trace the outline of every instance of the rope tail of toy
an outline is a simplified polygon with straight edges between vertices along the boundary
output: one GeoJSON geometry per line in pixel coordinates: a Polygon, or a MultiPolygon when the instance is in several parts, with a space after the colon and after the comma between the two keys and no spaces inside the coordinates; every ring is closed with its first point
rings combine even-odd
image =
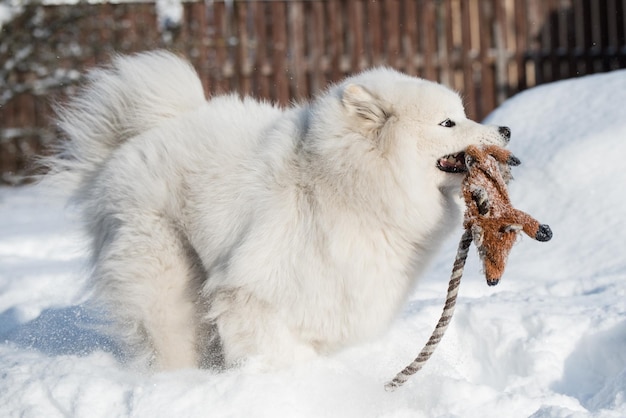
{"type": "Polygon", "coordinates": [[[460,241],[450,279],[444,308],[440,318],[432,334],[424,347],[414,361],[407,366],[385,385],[386,391],[393,391],[405,383],[409,377],[419,371],[431,356],[444,335],[453,315],[456,303],[458,293],[458,289],[472,240],[472,235],[471,230],[466,229],[460,241]]]}

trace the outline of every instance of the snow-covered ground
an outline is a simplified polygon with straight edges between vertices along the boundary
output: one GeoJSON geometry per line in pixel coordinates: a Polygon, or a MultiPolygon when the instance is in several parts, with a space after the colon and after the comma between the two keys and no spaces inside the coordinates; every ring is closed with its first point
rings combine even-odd
{"type": "Polygon", "coordinates": [[[546,244],[524,238],[514,247],[502,282],[494,288],[487,287],[473,248],[462,280],[456,314],[446,336],[425,368],[395,393],[385,392],[382,385],[415,356],[429,336],[441,312],[459,234],[451,239],[421,282],[401,316],[382,339],[282,372],[261,373],[243,368],[219,374],[197,369],[146,376],[125,367],[114,344],[94,329],[102,319],[81,307],[86,298],[83,241],[72,209],[64,209],[64,196],[51,196],[31,186],[17,189],[0,188],[0,417],[390,417],[625,417],[626,407],[626,172],[621,162],[626,155],[626,70],[533,88],[508,101],[491,116],[487,122],[511,126],[514,135],[510,147],[524,163],[514,171],[516,179],[510,186],[513,204],[553,227],[554,238],[546,244]]]}

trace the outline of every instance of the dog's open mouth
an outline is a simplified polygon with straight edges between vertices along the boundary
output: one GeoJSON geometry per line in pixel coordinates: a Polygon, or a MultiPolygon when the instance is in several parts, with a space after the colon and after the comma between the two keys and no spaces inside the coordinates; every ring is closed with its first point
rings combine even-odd
{"type": "Polygon", "coordinates": [[[465,164],[465,152],[458,152],[460,153],[451,154],[441,157],[437,162],[437,167],[441,170],[445,172],[454,173],[463,173],[467,171],[467,168],[465,164]]]}

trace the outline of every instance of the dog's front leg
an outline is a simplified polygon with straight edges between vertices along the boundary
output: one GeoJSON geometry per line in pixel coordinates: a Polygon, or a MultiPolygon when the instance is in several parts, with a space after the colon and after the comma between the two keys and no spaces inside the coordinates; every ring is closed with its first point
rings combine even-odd
{"type": "Polygon", "coordinates": [[[261,370],[269,370],[278,369],[316,357],[317,353],[312,344],[302,341],[290,327],[287,319],[268,303],[259,299],[250,293],[242,289],[217,290],[210,299],[207,319],[214,324],[219,334],[225,365],[229,367],[235,366],[245,363],[261,370]]]}

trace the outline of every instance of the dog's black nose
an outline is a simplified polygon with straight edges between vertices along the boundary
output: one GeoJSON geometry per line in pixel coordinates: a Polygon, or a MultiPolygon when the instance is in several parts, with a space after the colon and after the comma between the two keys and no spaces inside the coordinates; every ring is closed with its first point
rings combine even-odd
{"type": "Polygon", "coordinates": [[[510,128],[503,126],[502,126],[498,128],[498,130],[501,135],[507,142],[509,141],[511,136],[511,132],[510,128]]]}
{"type": "Polygon", "coordinates": [[[552,238],[553,234],[550,227],[545,224],[541,224],[543,225],[540,225],[535,237],[536,240],[539,241],[544,242],[548,241],[552,238]]]}

